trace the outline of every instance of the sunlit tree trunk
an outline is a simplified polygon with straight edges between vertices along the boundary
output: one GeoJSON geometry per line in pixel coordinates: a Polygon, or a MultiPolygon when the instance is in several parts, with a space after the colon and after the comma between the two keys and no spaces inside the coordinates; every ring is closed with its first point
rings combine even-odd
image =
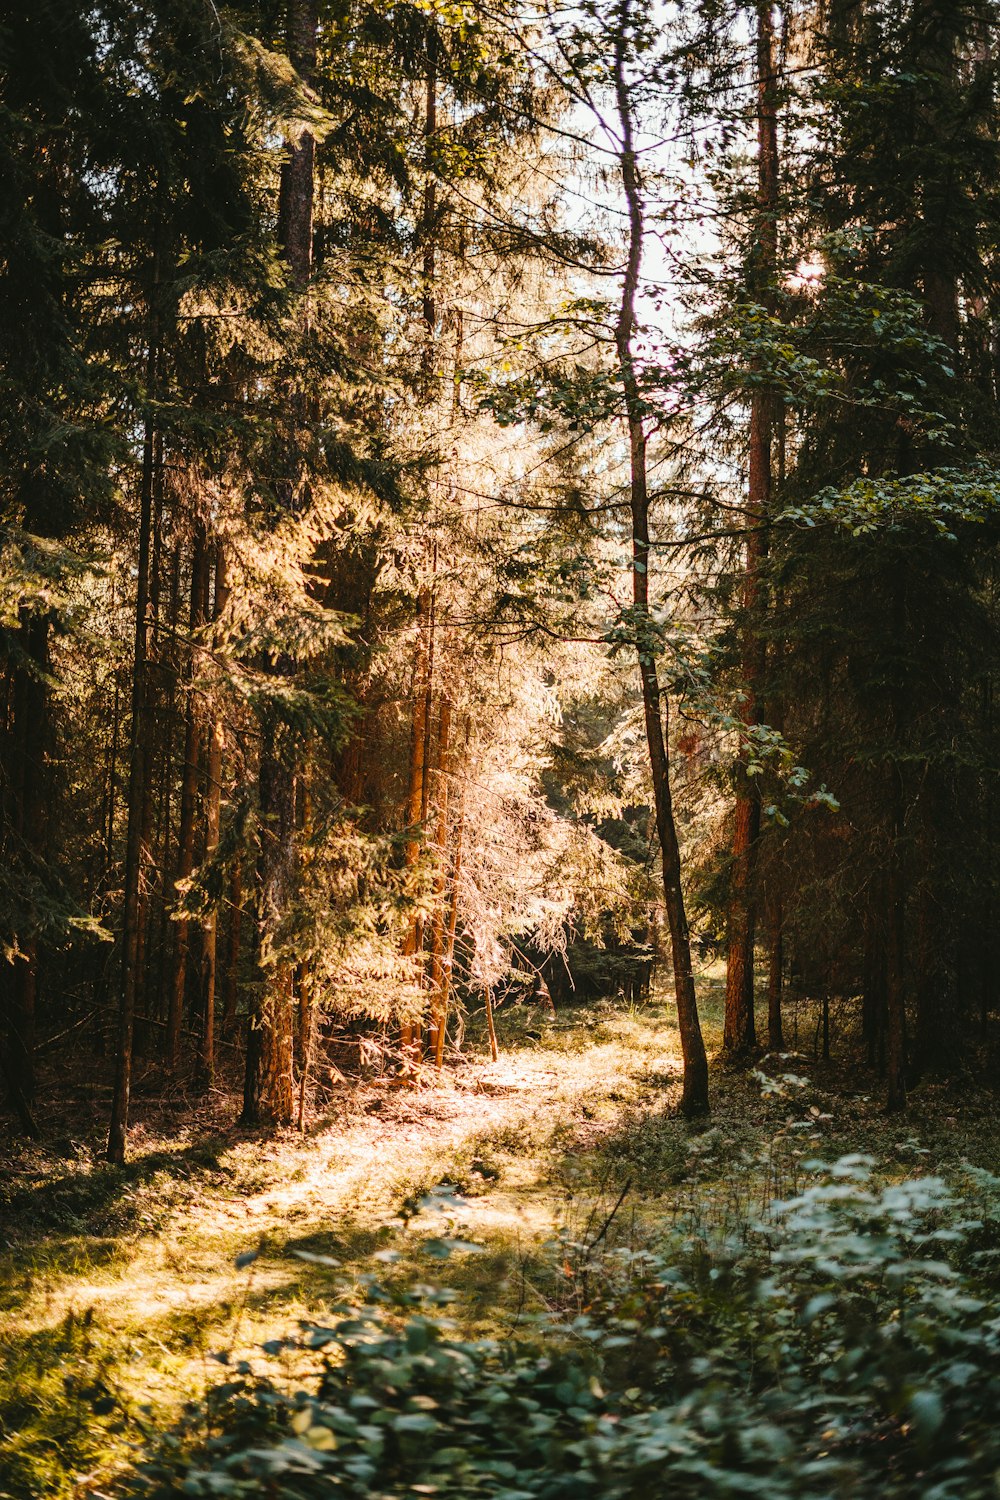
{"type": "MultiPolygon", "coordinates": [[[[257,967],[255,1004],[249,1025],[242,1119],[248,1123],[291,1123],[294,1116],[293,1062],[293,971],[286,960],[275,957],[273,935],[294,894],[295,787],[293,769],[275,746],[277,726],[267,713],[262,718],[261,762],[259,771],[260,851],[257,863],[257,967]]],[[[305,297],[312,270],[315,141],[310,132],[304,131],[295,142],[288,142],[281,176],[278,218],[278,239],[295,287],[305,297]]],[[[317,62],[318,16],[316,0],[290,0],[285,13],[289,56],[303,83],[312,86],[317,62]]],[[[290,465],[297,463],[290,452],[290,465]]]]}
{"type": "Polygon", "coordinates": [[[467,781],[463,774],[455,839],[455,845],[451,876],[451,891],[449,913],[446,931],[440,983],[439,1013],[442,1018],[441,1027],[438,1034],[438,1045],[435,1061],[439,1067],[443,1059],[443,1049],[447,1023],[449,1001],[453,978],[462,867],[467,793],[467,781]]]}
{"type": "Polygon", "coordinates": [[[429,1046],[436,1067],[442,1066],[446,1019],[443,1007],[444,1000],[445,900],[447,885],[447,856],[450,765],[450,733],[451,703],[447,694],[443,694],[440,702],[437,760],[437,812],[436,849],[438,868],[435,884],[431,942],[430,973],[431,1010],[429,1032],[429,1046]]]}
{"type": "MultiPolygon", "coordinates": [[[[404,866],[412,872],[418,862],[421,842],[421,827],[426,808],[426,784],[428,697],[431,690],[430,625],[431,591],[425,584],[419,591],[417,601],[417,622],[413,669],[409,771],[406,814],[407,836],[404,848],[404,866]]],[[[404,956],[413,957],[418,953],[422,939],[422,928],[419,916],[415,913],[408,924],[404,945],[404,956]]],[[[411,1058],[416,1041],[416,1028],[409,1022],[402,1027],[401,1041],[404,1058],[411,1058]]]]}
{"type": "MultiPolygon", "coordinates": [[[[199,701],[193,686],[196,670],[197,637],[204,623],[206,586],[208,571],[208,547],[204,524],[198,521],[192,546],[189,623],[189,639],[185,680],[185,722],[177,867],[177,883],[189,880],[195,863],[195,838],[203,727],[199,701]]],[[[167,1030],[167,1064],[174,1073],[179,1066],[188,969],[190,920],[183,916],[175,922],[175,944],[167,1030]]]]}
{"type": "MultiPolygon", "coordinates": [[[[152,988],[146,984],[146,1008],[158,1021],[165,1021],[169,1006],[167,996],[173,971],[167,960],[172,938],[167,888],[175,857],[172,820],[174,767],[175,699],[180,671],[179,644],[180,640],[181,546],[179,541],[172,550],[165,639],[157,642],[155,682],[152,662],[149,669],[150,690],[147,696],[147,753],[150,757],[149,775],[152,780],[156,755],[160,763],[160,781],[154,840],[157,853],[145,906],[150,907],[154,889],[159,897],[158,945],[160,960],[154,1001],[152,988]]],[[[157,540],[159,498],[154,513],[154,529],[151,595],[154,621],[159,622],[157,561],[160,551],[157,540]]],[[[140,955],[145,955],[146,937],[152,917],[151,909],[142,924],[140,935],[140,955]]],[[[147,966],[141,963],[139,971],[145,974],[147,966]]],[[[166,1045],[165,1029],[162,1043],[166,1045]]]]}
{"type": "MultiPolygon", "coordinates": [[[[200,981],[200,1009],[202,1031],[199,1073],[205,1087],[212,1086],[215,1068],[215,1049],[218,929],[218,912],[214,907],[203,920],[201,931],[200,981]]],[[[204,853],[206,862],[213,857],[218,847],[220,831],[224,733],[221,704],[216,703],[212,713],[208,731],[205,774],[205,836],[204,853]]],[[[227,606],[229,590],[225,544],[221,541],[216,544],[213,620],[218,621],[227,606]]]]}
{"type": "Polygon", "coordinates": [[[229,906],[225,963],[225,981],[222,1014],[222,1031],[227,1038],[231,1035],[236,1017],[239,992],[239,966],[240,962],[243,908],[243,885],[241,864],[237,856],[231,872],[228,898],[229,906]]]}

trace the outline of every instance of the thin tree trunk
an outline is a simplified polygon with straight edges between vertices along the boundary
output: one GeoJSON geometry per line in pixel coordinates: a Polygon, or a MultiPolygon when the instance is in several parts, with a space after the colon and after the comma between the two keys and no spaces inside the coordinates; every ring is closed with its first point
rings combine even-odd
{"type": "MultiPolygon", "coordinates": [[[[204,600],[208,561],[207,539],[203,523],[198,521],[192,551],[189,623],[190,640],[185,685],[185,732],[177,868],[177,883],[189,881],[194,867],[195,834],[203,729],[199,704],[193,687],[197,635],[204,623],[204,600]]],[[[180,1064],[181,1034],[184,1016],[189,948],[190,921],[186,916],[175,921],[175,948],[167,1032],[167,1062],[171,1072],[176,1072],[180,1064]]]]}
{"type": "Polygon", "coordinates": [[[241,865],[237,857],[232,869],[230,879],[229,903],[230,909],[227,936],[225,982],[222,1025],[223,1033],[228,1037],[231,1033],[235,1022],[239,989],[239,964],[240,960],[243,893],[241,865]]]}
{"type": "Polygon", "coordinates": [[[904,792],[901,767],[894,765],[889,768],[892,781],[890,841],[886,890],[887,897],[886,924],[887,1106],[890,1113],[905,1110],[907,1102],[905,1042],[905,946],[906,900],[901,848],[904,824],[904,792]]]}
{"type": "MultiPolygon", "coordinates": [[[[427,697],[430,678],[429,630],[430,590],[425,584],[419,591],[417,601],[417,631],[414,652],[410,756],[406,818],[408,834],[404,848],[404,866],[411,871],[418,861],[420,849],[420,828],[425,795],[427,697]]],[[[415,915],[409,923],[403,949],[404,956],[413,957],[418,951],[421,933],[419,918],[415,915]]],[[[401,1047],[405,1058],[411,1058],[415,1042],[413,1023],[405,1023],[401,1029],[401,1047]]]]}
{"type": "Polygon", "coordinates": [[[455,837],[455,849],[452,870],[450,905],[441,975],[439,1010],[441,1021],[438,1050],[435,1059],[437,1066],[441,1066],[447,1023],[448,1009],[453,975],[461,874],[462,870],[464,833],[466,809],[466,781],[463,775],[458,818],[455,837]]]}
{"type": "MultiPolygon", "coordinates": [[[[105,880],[113,864],[114,828],[116,809],[118,752],[119,748],[121,686],[120,671],[116,663],[114,670],[114,684],[107,772],[107,795],[105,829],[104,872],[105,880]]],[[[110,607],[114,611],[116,603],[116,591],[112,580],[110,591],[110,607]]]]}
{"type": "MultiPolygon", "coordinates": [[[[247,1123],[291,1123],[294,1117],[293,1062],[293,971],[288,961],[274,955],[275,932],[295,893],[295,785],[292,767],[274,748],[277,726],[269,712],[262,715],[261,761],[259,773],[260,852],[257,864],[257,966],[255,1006],[249,1022],[242,1119],[247,1123]]],[[[315,140],[307,130],[287,146],[281,176],[278,215],[278,239],[293,282],[303,299],[303,326],[308,327],[308,289],[312,268],[315,140]]],[[[286,19],[289,57],[304,84],[311,87],[315,76],[318,35],[318,0],[287,0],[286,19]]],[[[292,504],[298,459],[290,443],[286,503],[292,504]]]]}
{"type": "Polygon", "coordinates": [[[668,699],[660,690],[656,664],[656,640],[649,609],[649,569],[652,559],[649,536],[649,506],[643,406],[633,359],[632,345],[644,230],[641,190],[633,139],[633,123],[625,71],[627,11],[627,0],[615,40],[614,79],[621,135],[620,166],[629,215],[628,253],[616,339],[630,441],[630,494],[633,548],[632,553],[633,614],[658,836],[661,851],[665,903],[671,942],[676,1003],[684,1069],[681,1109],[689,1117],[708,1111],[708,1066],[698,1014],[691,956],[690,939],[681,878],[681,864],[670,785],[667,728],[668,699]]]}
{"type": "Polygon", "coordinates": [[[451,703],[446,693],[441,697],[438,742],[437,789],[438,813],[436,840],[438,867],[435,885],[432,930],[430,975],[431,1007],[429,1034],[429,1047],[435,1066],[441,1068],[445,1036],[445,1016],[441,1006],[444,996],[443,968],[445,941],[445,897],[447,886],[447,844],[450,765],[449,756],[451,703]]]}
{"type": "MultiPolygon", "coordinates": [[[[145,680],[143,709],[140,733],[143,737],[145,762],[141,795],[137,930],[135,949],[135,965],[137,989],[136,1010],[143,1011],[150,1009],[146,1000],[148,984],[152,886],[158,878],[162,900],[166,871],[165,859],[158,868],[152,859],[155,812],[154,801],[154,780],[157,750],[161,727],[157,713],[159,691],[154,668],[159,651],[157,639],[160,614],[159,586],[160,538],[162,528],[164,455],[162,434],[154,429],[152,440],[152,506],[148,594],[149,638],[147,654],[143,668],[145,680]]],[[[165,959],[161,956],[161,981],[165,970],[165,959]]],[[[169,777],[169,764],[164,774],[169,777]]]]}
{"type": "MultiPolygon", "coordinates": [[[[745,1059],[756,1045],[754,1006],[754,965],[756,926],[756,855],[760,831],[760,803],[758,793],[742,765],[737,774],[733,843],[723,1049],[731,1059],[745,1059]]],[[[767,554],[766,528],[771,506],[774,397],[768,388],[757,386],[751,395],[747,521],[748,530],[742,591],[743,636],[741,672],[744,696],[740,713],[747,727],[758,722],[765,650],[756,619],[762,600],[762,573],[767,554]]],[[[757,62],[758,128],[756,246],[752,268],[753,289],[765,307],[772,306],[777,254],[778,156],[773,20],[770,0],[757,0],[757,62]]]]}
{"type": "Polygon", "coordinates": [[[883,1071],[885,1064],[886,1016],[886,946],[884,937],[882,912],[876,908],[868,913],[866,921],[862,1008],[862,1035],[868,1065],[883,1071]]]}
{"type": "Polygon", "coordinates": [[[497,1037],[495,1027],[492,993],[492,986],[487,986],[485,992],[485,1007],[492,1062],[496,1062],[499,1056],[497,1037]]]}
{"type": "Polygon", "coordinates": [[[772,900],[769,916],[768,953],[768,1048],[772,1051],[782,1051],[784,1047],[782,1009],[783,971],[783,912],[780,897],[776,896],[772,900]]]}
{"type": "MultiPolygon", "coordinates": [[[[45,822],[43,777],[49,708],[45,679],[48,668],[50,623],[48,617],[29,614],[22,610],[19,632],[22,655],[32,666],[19,665],[13,672],[13,754],[10,769],[13,785],[12,807],[8,811],[18,839],[31,856],[42,858],[45,822]]],[[[37,935],[32,931],[19,934],[19,951],[13,959],[2,961],[0,1008],[7,1040],[2,1059],[9,1097],[24,1133],[34,1138],[39,1134],[35,1113],[35,1042],[39,949],[37,935]]]]}
{"type": "Polygon", "coordinates": [[[436,270],[436,245],[435,228],[436,206],[436,183],[432,167],[432,145],[437,125],[436,38],[432,30],[428,39],[428,56],[425,87],[424,136],[424,167],[425,177],[422,230],[424,244],[422,272],[423,288],[422,311],[426,334],[423,355],[423,372],[425,389],[429,395],[433,389],[434,375],[435,335],[437,316],[435,292],[436,270]]]}
{"type": "MultiPolygon", "coordinates": [[[[156,436],[150,415],[145,422],[141,476],[130,738],[121,988],[118,1012],[115,1071],[107,1153],[108,1161],[121,1165],[125,1159],[130,1100],[136,1003],[140,982],[138,967],[141,913],[142,837],[147,792],[147,756],[143,733],[147,695],[147,666],[151,650],[152,624],[150,605],[150,560],[154,481],[154,445],[156,436]]],[[[151,393],[155,386],[158,353],[155,334],[150,343],[147,382],[151,393]]],[[[154,285],[159,280],[154,268],[154,285]]]]}
{"type": "MultiPolygon", "coordinates": [[[[158,653],[162,726],[156,738],[160,743],[161,776],[156,838],[159,851],[158,873],[159,895],[159,961],[155,1006],[147,999],[146,1009],[164,1022],[163,1045],[166,1046],[167,989],[172,978],[172,970],[168,959],[172,938],[167,889],[171,869],[174,742],[177,716],[175,699],[180,669],[178,656],[180,605],[181,546],[178,541],[172,551],[168,622],[168,638],[158,653]]],[[[149,731],[148,745],[152,748],[154,736],[152,726],[149,731]]],[[[152,724],[155,716],[148,710],[146,719],[152,724]]],[[[160,548],[154,547],[154,566],[160,548]]],[[[154,533],[158,524],[154,513],[154,533]]],[[[158,618],[154,598],[154,618],[158,618]]]]}
{"type": "MultiPolygon", "coordinates": [[[[312,992],[308,965],[303,961],[296,966],[295,979],[295,993],[297,1004],[297,1024],[296,1047],[300,1080],[307,1068],[312,1027],[312,992]]],[[[299,782],[300,823],[304,846],[309,849],[312,830],[312,799],[308,767],[303,772],[299,782]]],[[[302,1105],[299,1112],[299,1129],[301,1125],[302,1105]]]]}
{"type": "Polygon", "coordinates": [[[248,1027],[242,1122],[246,1124],[288,1124],[294,1119],[293,1049],[293,970],[287,961],[273,955],[274,937],[292,895],[292,867],[287,854],[294,838],[294,784],[287,768],[269,754],[263,755],[260,771],[260,851],[257,864],[257,972],[255,976],[255,1001],[248,1027]]]}
{"type": "MultiPolygon", "coordinates": [[[[201,930],[200,1005],[202,1036],[199,1072],[204,1088],[209,1088],[214,1080],[215,1058],[215,1008],[217,980],[218,912],[214,907],[204,919],[201,930]]],[[[216,703],[209,727],[206,762],[205,817],[205,860],[210,861],[218,848],[220,829],[224,730],[221,705],[216,703]]],[[[221,540],[216,545],[213,618],[217,623],[226,607],[229,593],[225,546],[221,540]]]]}
{"type": "Polygon", "coordinates": [[[297,1128],[301,1133],[304,1129],[305,1104],[312,1050],[312,1042],[315,1024],[314,1010],[311,1004],[307,1004],[304,1025],[304,1031],[300,1038],[300,1071],[298,1096],[297,1128]]]}

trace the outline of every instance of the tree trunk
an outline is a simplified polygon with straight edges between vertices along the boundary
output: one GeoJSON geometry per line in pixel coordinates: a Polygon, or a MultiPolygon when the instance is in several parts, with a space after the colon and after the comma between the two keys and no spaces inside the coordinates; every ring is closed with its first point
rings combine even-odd
{"type": "MultiPolygon", "coordinates": [[[[159,584],[160,537],[162,528],[164,455],[162,434],[154,429],[152,440],[152,504],[148,593],[149,637],[143,672],[145,681],[140,732],[144,748],[144,765],[140,817],[137,931],[135,946],[136,1011],[148,1010],[150,927],[152,915],[151,896],[153,885],[159,884],[166,933],[166,906],[165,901],[166,859],[158,867],[152,857],[155,814],[154,799],[154,777],[161,727],[157,712],[162,691],[154,670],[159,653],[157,637],[160,617],[159,584]]],[[[165,940],[161,949],[161,982],[166,971],[165,940]]],[[[169,785],[170,765],[164,760],[164,776],[169,785]]],[[[173,615],[171,625],[177,624],[173,615]]]]}
{"type": "MultiPolygon", "coordinates": [[[[12,670],[11,754],[7,770],[10,781],[10,805],[5,809],[17,841],[30,859],[42,860],[44,852],[45,806],[44,768],[46,759],[49,708],[46,678],[49,666],[49,620],[47,616],[31,615],[22,609],[19,628],[20,646],[25,661],[12,670]]],[[[2,1061],[9,1099],[25,1134],[34,1137],[39,1134],[35,1113],[35,1048],[39,947],[35,931],[16,933],[18,952],[11,960],[0,959],[0,1011],[5,1033],[2,1061]]]]}
{"type": "MultiPolygon", "coordinates": [[[[261,718],[260,811],[260,853],[257,864],[257,995],[249,1026],[242,1120],[248,1123],[291,1123],[294,1117],[294,1095],[292,1078],[293,972],[287,960],[276,958],[273,946],[275,931],[294,894],[295,783],[292,767],[275,747],[278,726],[268,712],[261,718]]],[[[307,295],[312,266],[315,141],[307,130],[294,142],[288,142],[281,174],[278,214],[278,239],[293,282],[303,298],[303,324],[308,325],[307,295]]],[[[317,0],[288,0],[286,19],[289,58],[306,87],[313,84],[316,66],[318,33],[317,0]]],[[[286,504],[292,504],[298,459],[290,442],[288,478],[284,486],[286,504]]]]}
{"type": "MultiPolygon", "coordinates": [[[[891,1112],[904,1111],[907,1101],[905,1042],[905,937],[906,901],[900,844],[902,829],[901,805],[902,791],[894,794],[894,811],[887,884],[886,1006],[887,1024],[887,1108],[891,1112]]],[[[898,772],[894,769],[894,779],[898,779],[898,772]]]]}
{"type": "Polygon", "coordinates": [[[644,230],[641,190],[633,139],[633,120],[625,73],[627,11],[615,39],[614,74],[617,107],[621,132],[620,167],[629,215],[628,253],[616,338],[630,445],[630,503],[632,523],[633,615],[658,837],[661,851],[665,903],[671,943],[676,1001],[684,1070],[681,1110],[691,1117],[708,1111],[708,1068],[698,1012],[681,875],[681,862],[670,788],[667,723],[668,699],[659,689],[656,661],[656,637],[649,610],[649,568],[652,560],[649,537],[649,506],[643,406],[633,359],[632,342],[644,230]]]}
{"type": "Polygon", "coordinates": [[[439,1035],[439,1046],[435,1061],[439,1067],[443,1056],[444,1040],[446,1033],[449,999],[453,977],[461,874],[462,870],[464,833],[466,808],[466,781],[463,775],[458,818],[455,837],[455,850],[452,871],[451,896],[440,984],[439,1012],[442,1019],[439,1035]]]}
{"type": "Polygon", "coordinates": [[[428,38],[428,56],[425,87],[424,140],[424,163],[425,181],[422,225],[423,249],[422,279],[423,283],[422,311],[426,334],[423,353],[423,373],[425,390],[430,396],[434,381],[435,336],[437,317],[435,292],[436,270],[436,247],[435,228],[436,206],[436,183],[432,166],[433,139],[437,124],[436,37],[432,29],[428,38]]]}
{"type": "Polygon", "coordinates": [[[260,776],[260,848],[257,871],[257,972],[255,976],[255,1003],[249,1020],[242,1120],[246,1124],[288,1124],[294,1119],[293,1049],[293,971],[287,960],[274,956],[273,947],[276,930],[292,896],[292,864],[287,852],[292,848],[294,833],[294,784],[287,768],[268,755],[262,757],[260,776]]]}
{"type": "Polygon", "coordinates": [[[440,1068],[443,1060],[446,1018],[442,1006],[445,997],[443,973],[445,938],[445,897],[447,886],[447,844],[450,765],[449,756],[451,704],[446,693],[441,697],[438,742],[437,791],[438,813],[436,840],[438,868],[435,886],[432,930],[430,975],[431,1009],[429,1033],[429,1047],[435,1066],[440,1068]]]}
{"type": "Polygon", "coordinates": [[[883,912],[876,909],[868,914],[866,923],[862,1007],[862,1037],[868,1065],[884,1072],[886,1058],[886,946],[883,927],[883,912]]]}
{"type": "MultiPolygon", "coordinates": [[[[412,870],[419,859],[421,823],[426,799],[426,778],[428,695],[431,683],[429,616],[431,596],[429,588],[424,584],[419,591],[417,601],[417,632],[414,650],[410,755],[406,817],[408,834],[404,848],[405,869],[412,870]]],[[[422,933],[419,917],[415,915],[409,923],[403,949],[404,956],[413,957],[418,953],[422,933]]],[[[415,1029],[412,1023],[405,1023],[401,1029],[401,1046],[404,1058],[411,1058],[415,1043],[415,1029]]]]}
{"type": "MultiPolygon", "coordinates": [[[[151,417],[146,416],[141,476],[130,738],[121,984],[117,1028],[115,1073],[107,1153],[108,1161],[121,1165],[125,1159],[130,1099],[136,1002],[140,981],[138,965],[141,915],[142,839],[147,793],[147,753],[143,732],[147,697],[147,665],[151,650],[152,624],[150,605],[150,553],[154,482],[154,429],[151,417]]],[[[149,355],[149,386],[154,387],[158,352],[153,339],[149,355]]]]}
{"type": "Polygon", "coordinates": [[[222,1030],[227,1037],[231,1034],[236,1017],[239,989],[239,965],[240,961],[243,891],[241,866],[238,857],[233,866],[230,879],[229,903],[230,909],[227,935],[225,985],[223,1007],[222,1030]]]}
{"type": "MultiPolygon", "coordinates": [[[[217,979],[218,912],[214,907],[204,919],[201,927],[200,1002],[202,1037],[199,1067],[200,1080],[206,1089],[213,1084],[215,1065],[215,1009],[217,979]]],[[[212,714],[208,735],[205,777],[205,861],[211,860],[218,848],[220,829],[224,732],[221,706],[217,703],[212,714]]],[[[225,609],[229,595],[225,544],[219,540],[216,545],[213,619],[217,622],[225,609]]]]}
{"type": "MultiPolygon", "coordinates": [[[[208,548],[204,524],[200,520],[196,526],[192,551],[189,622],[189,640],[185,688],[185,732],[176,882],[189,881],[194,867],[195,831],[202,742],[202,724],[199,706],[194,688],[197,636],[204,623],[204,602],[208,564],[208,548]]],[[[171,1072],[176,1072],[180,1063],[181,1035],[184,1016],[189,946],[190,922],[186,916],[174,922],[175,932],[174,960],[167,1027],[167,1063],[171,1072]]]]}
{"type": "Polygon", "coordinates": [[[768,1047],[770,1051],[782,1051],[784,1047],[782,1006],[784,946],[783,941],[783,915],[780,897],[773,897],[769,917],[768,950],[768,1047]]]}
{"type": "MultiPolygon", "coordinates": [[[[731,1059],[745,1059],[756,1045],[754,1006],[754,965],[756,926],[756,854],[760,830],[760,800],[756,789],[743,766],[738,769],[734,825],[723,1049],[731,1059]]],[[[756,617],[762,601],[762,573],[767,553],[766,528],[771,507],[774,396],[766,387],[755,387],[751,395],[747,521],[748,532],[742,592],[743,635],[741,671],[744,695],[740,713],[745,724],[752,727],[759,719],[761,686],[765,667],[764,648],[756,617]]],[[[778,159],[773,20],[770,0],[757,0],[757,56],[758,132],[756,242],[751,264],[751,290],[765,307],[772,307],[777,254],[778,159]]]]}
{"type": "Polygon", "coordinates": [[[487,986],[485,992],[485,1007],[489,1040],[490,1044],[491,1059],[494,1063],[498,1060],[499,1052],[496,1031],[491,987],[487,986]]]}
{"type": "MultiPolygon", "coordinates": [[[[175,732],[177,715],[175,702],[179,676],[181,546],[179,542],[173,548],[171,561],[167,640],[156,650],[162,727],[155,733],[154,695],[151,687],[147,709],[147,751],[151,756],[149,774],[153,778],[152,751],[154,743],[158,745],[160,758],[160,787],[155,836],[159,857],[156,873],[159,887],[159,962],[155,1006],[148,991],[146,1007],[157,1020],[166,1023],[168,1008],[167,993],[172,977],[172,968],[167,956],[171,949],[172,937],[167,887],[172,866],[172,818],[175,732]]],[[[158,587],[152,592],[154,619],[159,621],[156,605],[158,587]]],[[[154,570],[159,549],[154,546],[153,561],[154,570]]],[[[154,511],[154,535],[157,528],[157,517],[154,511]]],[[[166,1046],[166,1028],[162,1044],[166,1046]]]]}

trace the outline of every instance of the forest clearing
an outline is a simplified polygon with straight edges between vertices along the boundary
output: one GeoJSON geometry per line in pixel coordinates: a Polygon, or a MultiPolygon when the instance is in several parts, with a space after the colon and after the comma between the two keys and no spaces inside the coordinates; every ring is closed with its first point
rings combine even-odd
{"type": "Polygon", "coordinates": [[[1000,1489],[1000,1106],[1000,0],[5,0],[0,28],[0,1500],[330,1500],[695,1500],[996,1500],[1000,1489]]]}

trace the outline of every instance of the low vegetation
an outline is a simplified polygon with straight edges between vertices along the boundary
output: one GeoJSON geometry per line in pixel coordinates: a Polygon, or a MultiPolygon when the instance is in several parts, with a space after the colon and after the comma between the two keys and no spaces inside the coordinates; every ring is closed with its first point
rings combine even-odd
{"type": "MultiPolygon", "coordinates": [[[[103,1164],[96,1132],[59,1163],[25,1150],[7,1191],[0,1413],[0,1494],[19,1500],[129,1494],[260,1495],[643,1495],[668,1464],[677,1493],[817,1495],[848,1493],[989,1494],[999,1460],[989,1418],[998,1332],[989,1313],[1000,1238],[1000,1162],[982,1128],[987,1099],[928,1087],[919,1121],[887,1122],[873,1096],[845,1093],[837,1068],[809,1055],[766,1058],[755,1076],[718,1071],[716,1113],[706,1126],[676,1116],[680,1060],[668,1009],[604,1004],[546,1015],[524,1009],[499,1014],[504,1051],[497,1065],[472,1060],[429,1088],[346,1090],[331,1115],[275,1139],[195,1121],[185,1135],[147,1138],[148,1151],[124,1169],[103,1164]]],[[[721,1038],[722,974],[705,976],[709,1045],[721,1038]]]]}

